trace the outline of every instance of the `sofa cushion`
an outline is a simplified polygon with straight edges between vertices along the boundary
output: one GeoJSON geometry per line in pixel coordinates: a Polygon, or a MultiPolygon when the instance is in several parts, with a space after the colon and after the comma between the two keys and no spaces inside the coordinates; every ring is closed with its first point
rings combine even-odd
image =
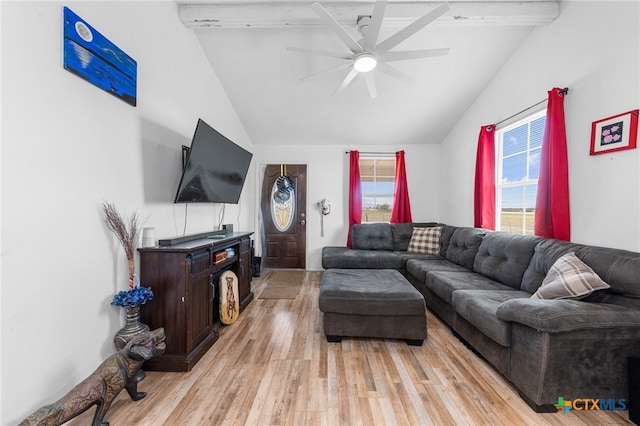
{"type": "Polygon", "coordinates": [[[634,298],[613,293],[610,288],[609,290],[603,290],[595,292],[581,300],[581,301],[585,302],[594,303],[603,303],[622,306],[628,308],[634,309],[640,311],[640,298],[634,298]]]}
{"type": "Polygon", "coordinates": [[[558,258],[569,252],[576,252],[581,246],[577,244],[553,239],[542,239],[542,241],[536,245],[534,253],[528,266],[523,275],[521,290],[534,294],[541,285],[549,270],[558,258]]]}
{"type": "Polygon", "coordinates": [[[440,256],[445,257],[450,243],[451,238],[457,227],[452,226],[448,225],[442,225],[441,238],[441,243],[440,256]]]}
{"type": "Polygon", "coordinates": [[[325,270],[334,268],[341,269],[402,269],[403,263],[400,255],[391,251],[365,250],[356,250],[343,247],[324,247],[322,251],[322,266],[325,270]]]}
{"type": "Polygon", "coordinates": [[[434,255],[419,253],[410,253],[406,252],[396,251],[395,253],[401,258],[402,266],[401,270],[406,270],[406,263],[410,260],[426,260],[443,259],[438,255],[434,255]]]}
{"type": "Polygon", "coordinates": [[[422,253],[439,255],[440,251],[440,238],[442,227],[414,227],[413,230],[411,239],[408,246],[407,251],[411,253],[422,253]]]}
{"type": "Polygon", "coordinates": [[[446,253],[446,258],[459,265],[471,270],[473,269],[474,260],[486,231],[478,228],[462,227],[460,228],[456,228],[451,237],[446,253]]]}
{"type": "Polygon", "coordinates": [[[390,224],[386,223],[368,223],[366,224],[359,224],[353,225],[351,233],[352,239],[352,248],[360,250],[384,250],[393,251],[393,242],[390,224]]]}
{"type": "Polygon", "coordinates": [[[407,251],[408,246],[413,232],[413,227],[427,227],[439,225],[435,222],[427,222],[423,223],[415,222],[413,223],[394,223],[390,224],[392,234],[393,248],[394,251],[407,251]]]}
{"type": "Polygon", "coordinates": [[[353,315],[379,315],[400,316],[425,315],[425,304],[423,296],[396,270],[378,270],[372,271],[344,269],[331,269],[324,272],[319,295],[319,309],[323,312],[328,312],[353,315]]]}
{"type": "MultiPolygon", "coordinates": [[[[550,239],[545,239],[537,245],[530,264],[523,277],[522,289],[531,293],[535,293],[542,283],[549,270],[558,258],[569,252],[575,252],[577,256],[594,270],[602,280],[608,283],[611,287],[608,291],[617,295],[627,296],[636,299],[640,299],[640,287],[637,283],[637,278],[640,274],[640,253],[619,249],[590,246],[550,239]]],[[[624,298],[612,297],[605,303],[620,304],[625,304],[630,301],[624,298]]],[[[634,300],[631,305],[640,306],[634,300]]]]}
{"type": "Polygon", "coordinates": [[[619,249],[583,245],[576,251],[576,255],[591,268],[604,281],[610,285],[610,291],[616,294],[626,296],[640,300],[640,285],[638,285],[638,277],[640,277],[640,253],[619,249]]]}
{"type": "Polygon", "coordinates": [[[430,256],[430,258],[418,259],[408,259],[405,264],[405,268],[408,274],[409,274],[421,282],[425,282],[427,273],[433,271],[444,271],[467,272],[469,271],[467,269],[448,260],[439,256],[433,255],[422,255],[425,256],[430,256]]]}
{"type": "Polygon", "coordinates": [[[504,232],[490,232],[483,238],[474,261],[474,271],[482,274],[485,276],[519,290],[521,287],[522,277],[530,262],[537,244],[541,241],[541,237],[535,237],[512,234],[504,232]]]}
{"type": "Polygon", "coordinates": [[[511,345],[511,322],[500,320],[497,315],[497,309],[504,301],[520,298],[529,298],[529,293],[512,289],[509,290],[458,290],[453,293],[452,300],[452,304],[455,312],[462,317],[488,337],[500,345],[507,347],[511,345]]]}
{"type": "Polygon", "coordinates": [[[452,294],[458,290],[500,290],[517,291],[510,287],[485,277],[479,274],[464,270],[466,271],[434,271],[426,273],[425,286],[442,299],[449,304],[452,304],[452,294]]]}
{"type": "Polygon", "coordinates": [[[578,258],[575,253],[571,252],[562,256],[553,264],[539,289],[530,297],[536,299],[580,299],[585,297],[597,290],[608,289],[610,286],[605,282],[587,265],[578,258]]]}

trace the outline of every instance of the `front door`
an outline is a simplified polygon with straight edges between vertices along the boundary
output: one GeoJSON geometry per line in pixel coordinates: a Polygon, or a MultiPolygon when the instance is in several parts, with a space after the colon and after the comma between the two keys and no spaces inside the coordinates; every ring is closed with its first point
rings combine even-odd
{"type": "Polygon", "coordinates": [[[262,255],[262,260],[264,268],[291,268],[304,269],[306,265],[306,165],[277,165],[266,165],[261,194],[261,209],[264,231],[264,249],[262,255]]]}

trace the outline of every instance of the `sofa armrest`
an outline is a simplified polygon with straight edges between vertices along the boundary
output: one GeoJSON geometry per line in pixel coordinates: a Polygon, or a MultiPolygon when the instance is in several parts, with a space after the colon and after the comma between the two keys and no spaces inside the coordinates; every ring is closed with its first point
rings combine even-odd
{"type": "Polygon", "coordinates": [[[591,303],[566,299],[546,300],[522,298],[505,301],[497,307],[497,316],[499,320],[517,322],[542,332],[555,333],[589,329],[636,328],[640,328],[640,311],[616,305],[601,303],[591,303]]]}

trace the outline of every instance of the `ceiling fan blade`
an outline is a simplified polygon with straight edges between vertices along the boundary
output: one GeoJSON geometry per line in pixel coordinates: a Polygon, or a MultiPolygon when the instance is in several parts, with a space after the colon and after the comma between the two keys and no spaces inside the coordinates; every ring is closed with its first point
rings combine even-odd
{"type": "Polygon", "coordinates": [[[346,69],[352,66],[352,62],[345,62],[347,63],[342,63],[337,65],[321,71],[301,78],[302,81],[310,80],[316,77],[329,72],[341,70],[346,69]]]}
{"type": "Polygon", "coordinates": [[[338,58],[343,59],[352,59],[353,57],[352,55],[342,54],[331,52],[319,50],[294,47],[288,46],[287,50],[309,54],[338,58]]]}
{"type": "Polygon", "coordinates": [[[448,54],[450,50],[449,48],[439,48],[436,49],[412,50],[408,51],[388,52],[380,56],[380,60],[386,62],[399,61],[404,60],[424,58],[430,57],[443,56],[448,54]]]}
{"type": "Polygon", "coordinates": [[[362,48],[354,38],[348,33],[344,27],[340,25],[334,17],[328,13],[326,9],[319,3],[315,2],[311,6],[316,12],[333,30],[336,34],[347,46],[354,54],[360,53],[362,52],[362,48]]]}
{"type": "Polygon", "coordinates": [[[384,16],[385,8],[386,10],[387,0],[377,0],[375,4],[368,30],[365,38],[363,47],[365,51],[370,52],[375,48],[377,41],[384,16]]]}
{"type": "Polygon", "coordinates": [[[334,95],[345,88],[356,76],[359,73],[353,67],[347,76],[346,76],[338,88],[334,91],[333,95],[334,95]]]}
{"type": "Polygon", "coordinates": [[[371,99],[376,99],[377,97],[377,91],[375,79],[374,74],[370,72],[366,72],[368,73],[364,73],[364,76],[365,80],[371,99]]]}
{"type": "Polygon", "coordinates": [[[414,84],[418,82],[415,79],[400,71],[396,68],[386,63],[379,63],[376,69],[385,74],[403,81],[407,83],[414,84]]]}
{"type": "Polygon", "coordinates": [[[376,47],[376,53],[379,54],[385,53],[438,18],[449,10],[448,4],[444,3],[435,9],[399,31],[391,36],[376,47]]]}

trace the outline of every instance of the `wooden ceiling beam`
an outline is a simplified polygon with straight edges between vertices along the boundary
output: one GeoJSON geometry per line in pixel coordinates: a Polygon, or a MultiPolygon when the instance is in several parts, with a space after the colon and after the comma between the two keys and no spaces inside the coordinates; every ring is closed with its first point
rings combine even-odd
{"type": "MultiPolygon", "coordinates": [[[[310,6],[314,2],[286,1],[238,1],[234,0],[202,1],[178,1],[178,11],[180,19],[187,28],[275,28],[320,26],[324,24],[310,6]]],[[[500,0],[494,1],[465,1],[449,0],[450,11],[435,21],[432,25],[494,25],[517,26],[537,26],[549,23],[559,16],[559,0],[526,0],[522,1],[500,0]]],[[[384,25],[403,27],[432,10],[444,2],[424,1],[398,1],[389,3],[385,12],[384,25]]],[[[358,16],[369,16],[373,9],[373,1],[324,1],[319,2],[345,27],[356,26],[358,16]]]]}

